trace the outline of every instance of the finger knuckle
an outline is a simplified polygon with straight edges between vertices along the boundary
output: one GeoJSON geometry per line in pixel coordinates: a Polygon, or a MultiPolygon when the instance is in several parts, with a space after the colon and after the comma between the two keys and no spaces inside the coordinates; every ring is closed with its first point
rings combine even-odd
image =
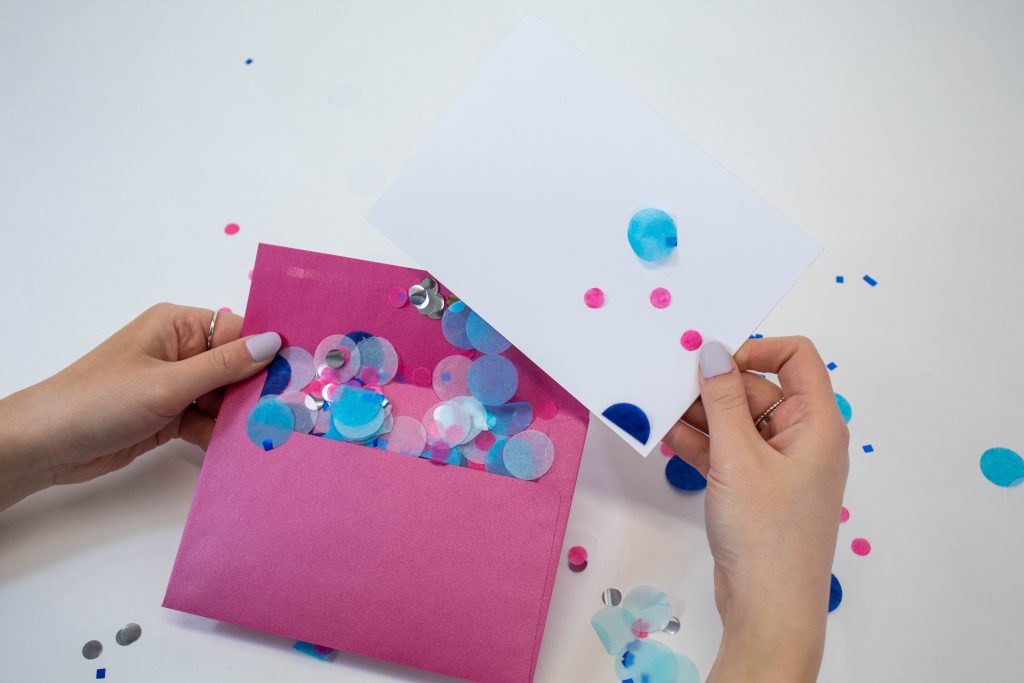
{"type": "Polygon", "coordinates": [[[229,355],[223,347],[214,347],[205,354],[210,365],[213,371],[220,375],[224,375],[228,374],[232,366],[231,359],[229,355]]]}
{"type": "Polygon", "coordinates": [[[745,394],[730,391],[719,393],[713,396],[704,398],[705,404],[709,405],[711,410],[720,411],[731,411],[747,407],[747,403],[745,394]]]}

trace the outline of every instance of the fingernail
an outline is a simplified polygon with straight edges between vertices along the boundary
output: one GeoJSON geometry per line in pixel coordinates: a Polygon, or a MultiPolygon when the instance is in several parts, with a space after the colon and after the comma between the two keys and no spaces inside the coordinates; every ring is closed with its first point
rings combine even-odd
{"type": "Polygon", "coordinates": [[[250,354],[255,362],[260,362],[268,360],[274,356],[280,348],[282,343],[280,335],[275,332],[267,332],[249,338],[245,343],[250,354]]]}
{"type": "Polygon", "coordinates": [[[702,376],[706,379],[725,374],[732,370],[732,361],[731,356],[724,346],[720,342],[714,341],[710,341],[703,344],[700,351],[699,363],[702,376]]]}

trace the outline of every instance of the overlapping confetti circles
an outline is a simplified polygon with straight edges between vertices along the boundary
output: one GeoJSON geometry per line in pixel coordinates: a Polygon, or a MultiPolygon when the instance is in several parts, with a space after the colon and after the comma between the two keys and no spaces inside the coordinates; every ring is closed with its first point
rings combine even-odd
{"type": "Polygon", "coordinates": [[[643,681],[647,683],[699,683],[700,679],[699,672],[695,664],[686,656],[676,653],[667,646],[659,642],[650,640],[635,640],[627,644],[615,657],[615,670],[618,680],[643,681]]]}
{"type": "MultiPolygon", "coordinates": [[[[412,374],[413,387],[431,387],[439,400],[420,418],[395,414],[385,386],[398,377],[400,355],[390,340],[361,331],[325,336],[312,354],[296,346],[284,348],[270,364],[259,403],[252,408],[247,423],[247,432],[253,443],[267,451],[282,445],[293,431],[379,448],[397,454],[427,458],[436,463],[470,467],[501,475],[532,481],[544,476],[554,464],[555,448],[549,436],[537,429],[529,429],[537,412],[529,401],[513,401],[519,385],[518,369],[503,353],[512,345],[482,318],[457,299],[440,314],[440,333],[453,347],[469,354],[455,353],[442,359],[433,369],[418,366],[412,374]]],[[[411,289],[414,308],[440,295],[434,282],[428,290],[424,281],[411,289]]],[[[559,406],[546,397],[538,405],[544,423],[555,418],[559,406]]]]}
{"type": "Polygon", "coordinates": [[[621,606],[632,619],[630,623],[630,629],[636,637],[644,637],[649,633],[662,630],[668,623],[672,617],[672,609],[670,600],[667,594],[652,586],[642,585],[636,587],[627,593],[621,606]]]}

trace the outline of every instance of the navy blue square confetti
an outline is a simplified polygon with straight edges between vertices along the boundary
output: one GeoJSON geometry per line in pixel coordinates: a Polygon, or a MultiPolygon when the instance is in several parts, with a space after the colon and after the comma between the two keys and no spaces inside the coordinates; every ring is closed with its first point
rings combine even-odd
{"type": "Polygon", "coordinates": [[[836,369],[838,367],[836,363],[834,362],[829,362],[826,366],[828,370],[832,371],[836,369]]]}
{"type": "Polygon", "coordinates": [[[870,453],[874,452],[874,450],[873,445],[869,444],[866,444],[862,446],[862,448],[865,453],[870,453]]]}
{"type": "Polygon", "coordinates": [[[835,282],[838,283],[844,283],[845,279],[843,275],[837,275],[835,278],[835,282]]]}
{"type": "Polygon", "coordinates": [[[96,672],[96,679],[105,679],[106,677],[106,669],[104,668],[98,668],[96,672]]]}

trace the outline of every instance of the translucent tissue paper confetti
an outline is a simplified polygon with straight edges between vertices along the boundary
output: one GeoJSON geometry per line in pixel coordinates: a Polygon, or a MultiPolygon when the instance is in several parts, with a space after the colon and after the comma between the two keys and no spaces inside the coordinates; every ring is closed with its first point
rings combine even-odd
{"type": "Polygon", "coordinates": [[[507,350],[512,344],[501,335],[480,316],[475,312],[471,312],[466,322],[466,336],[474,348],[485,354],[497,354],[507,350]]]}
{"type": "Polygon", "coordinates": [[[290,377],[284,391],[295,391],[301,389],[314,379],[316,375],[313,357],[308,351],[299,347],[291,346],[280,350],[277,355],[287,361],[290,371],[290,377]]]}
{"type": "Polygon", "coordinates": [[[677,232],[675,223],[671,216],[661,210],[653,208],[647,208],[636,212],[632,217],[629,223],[627,233],[629,244],[635,254],[641,259],[648,262],[655,262],[662,261],[668,257],[677,246],[677,232]]]}
{"type": "Polygon", "coordinates": [[[464,350],[469,350],[475,347],[468,337],[467,332],[467,321],[471,313],[470,309],[461,301],[455,301],[444,312],[441,321],[442,331],[446,340],[455,347],[464,350]]]}
{"type": "Polygon", "coordinates": [[[624,598],[621,608],[631,616],[630,628],[636,637],[645,637],[649,633],[662,630],[672,617],[672,607],[668,595],[655,587],[647,585],[643,585],[633,588],[624,598]]]}
{"type": "Polygon", "coordinates": [[[517,478],[525,480],[535,480],[547,473],[553,463],[554,457],[554,447],[550,439],[543,433],[531,430],[523,432],[508,439],[502,451],[502,457],[505,468],[508,472],[517,478]]]}
{"type": "Polygon", "coordinates": [[[432,386],[439,399],[446,400],[459,396],[465,396],[470,394],[468,383],[469,368],[474,361],[462,355],[456,354],[445,358],[437,364],[432,375],[432,386]]]}
{"type": "Polygon", "coordinates": [[[324,338],[319,344],[313,354],[315,369],[319,376],[323,377],[326,370],[330,369],[335,371],[330,379],[335,383],[342,383],[354,378],[360,367],[360,354],[356,342],[346,335],[335,334],[324,338]],[[332,362],[332,366],[327,365],[327,354],[336,349],[341,354],[343,362],[340,366],[332,362]]]}
{"type": "Polygon", "coordinates": [[[503,356],[495,354],[487,354],[475,360],[470,367],[467,379],[469,389],[473,396],[485,405],[490,406],[500,405],[511,399],[518,387],[518,374],[513,363],[503,356]]]}
{"type": "Polygon", "coordinates": [[[274,396],[260,398],[249,414],[246,423],[246,432],[250,440],[262,449],[268,451],[281,445],[287,441],[295,427],[295,419],[293,411],[287,404],[274,396]]]}

